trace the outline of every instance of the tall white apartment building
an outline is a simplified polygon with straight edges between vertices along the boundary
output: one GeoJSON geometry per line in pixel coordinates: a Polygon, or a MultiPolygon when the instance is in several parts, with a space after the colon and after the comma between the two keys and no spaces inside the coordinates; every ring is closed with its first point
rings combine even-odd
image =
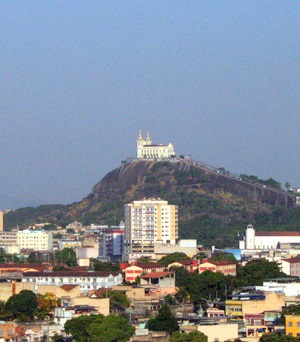
{"type": "Polygon", "coordinates": [[[143,139],[142,134],[140,130],[139,135],[137,142],[137,159],[162,159],[174,157],[176,156],[173,145],[170,142],[168,145],[164,144],[152,144],[152,143],[149,132],[147,132],[147,134],[146,139],[143,139]]]}
{"type": "Polygon", "coordinates": [[[125,221],[124,250],[125,254],[125,258],[134,259],[133,254],[138,258],[143,255],[147,255],[152,256],[154,253],[154,243],[161,243],[174,245],[178,237],[178,207],[175,205],[169,205],[168,202],[160,199],[152,198],[136,201],[125,205],[124,209],[125,221]]]}
{"type": "Polygon", "coordinates": [[[17,242],[20,249],[27,249],[40,251],[45,250],[52,250],[53,246],[53,239],[52,237],[53,235],[51,231],[37,230],[23,230],[17,232],[17,242]]]}

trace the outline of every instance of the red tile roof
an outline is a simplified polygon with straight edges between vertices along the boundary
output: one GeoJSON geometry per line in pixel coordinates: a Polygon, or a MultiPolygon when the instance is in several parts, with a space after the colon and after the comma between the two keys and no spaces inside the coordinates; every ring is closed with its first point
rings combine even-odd
{"type": "Polygon", "coordinates": [[[79,286],[80,285],[63,284],[65,285],[60,286],[62,289],[68,292],[79,286]]]}
{"type": "Polygon", "coordinates": [[[284,231],[286,232],[280,231],[256,231],[255,234],[255,236],[300,236],[300,232],[298,231],[284,231]]]}
{"type": "Polygon", "coordinates": [[[152,268],[165,268],[165,266],[160,264],[154,263],[147,263],[143,264],[137,264],[133,266],[137,266],[143,269],[152,268]]]}
{"type": "Polygon", "coordinates": [[[187,265],[185,266],[193,264],[192,263],[192,261],[190,260],[181,260],[179,261],[175,261],[169,264],[169,265],[175,263],[179,263],[183,265],[187,265]]]}
{"type": "Polygon", "coordinates": [[[85,272],[79,272],[61,271],[58,271],[54,272],[28,272],[23,274],[24,277],[75,277],[92,277],[90,278],[97,277],[106,277],[110,275],[115,276],[116,276],[122,273],[118,271],[105,271],[85,272]]]}
{"type": "Polygon", "coordinates": [[[300,263],[300,258],[299,257],[295,257],[293,258],[288,259],[284,259],[281,261],[285,261],[289,263],[300,263]]]}
{"type": "Polygon", "coordinates": [[[164,277],[168,275],[174,274],[174,272],[170,272],[164,271],[166,272],[153,272],[139,277],[143,279],[156,278],[160,278],[164,277]]]}
{"type": "Polygon", "coordinates": [[[98,289],[91,293],[89,297],[91,297],[102,298],[104,294],[106,294],[108,290],[105,288],[98,288],[98,289]]]}

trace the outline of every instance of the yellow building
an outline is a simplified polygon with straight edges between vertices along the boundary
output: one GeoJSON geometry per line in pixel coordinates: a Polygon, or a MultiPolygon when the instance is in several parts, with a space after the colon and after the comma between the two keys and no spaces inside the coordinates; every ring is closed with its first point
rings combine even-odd
{"type": "Polygon", "coordinates": [[[292,336],[295,337],[299,337],[300,335],[300,315],[285,315],[286,325],[285,323],[286,331],[286,335],[292,336]]]}
{"type": "Polygon", "coordinates": [[[175,205],[169,205],[167,201],[162,200],[158,198],[150,198],[124,205],[125,223],[125,233],[124,237],[125,243],[125,252],[128,259],[137,259],[143,255],[154,256],[154,244],[158,242],[171,245],[175,244],[178,237],[178,207],[175,205]],[[129,254],[134,254],[134,256],[129,256],[129,254]]]}

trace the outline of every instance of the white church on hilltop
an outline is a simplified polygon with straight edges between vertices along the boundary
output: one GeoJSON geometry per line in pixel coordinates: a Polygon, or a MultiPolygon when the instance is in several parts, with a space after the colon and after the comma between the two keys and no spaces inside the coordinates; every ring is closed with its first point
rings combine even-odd
{"type": "Polygon", "coordinates": [[[173,145],[170,142],[168,145],[160,144],[152,144],[152,143],[149,132],[147,132],[147,135],[145,140],[143,139],[141,129],[139,132],[139,136],[137,142],[137,159],[160,159],[173,158],[176,156],[173,145]]]}

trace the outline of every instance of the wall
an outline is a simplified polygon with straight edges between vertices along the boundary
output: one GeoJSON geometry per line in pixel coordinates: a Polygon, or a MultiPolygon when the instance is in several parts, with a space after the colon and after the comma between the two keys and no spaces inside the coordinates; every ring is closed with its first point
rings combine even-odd
{"type": "Polygon", "coordinates": [[[197,326],[197,330],[203,333],[208,336],[208,342],[221,341],[225,341],[225,340],[238,338],[238,324],[220,324],[216,325],[199,325],[197,326]]]}
{"type": "Polygon", "coordinates": [[[109,315],[110,311],[110,299],[108,298],[97,298],[79,297],[75,297],[77,298],[72,298],[70,302],[70,305],[87,305],[94,306],[98,311],[100,313],[106,316],[109,315]]]}

